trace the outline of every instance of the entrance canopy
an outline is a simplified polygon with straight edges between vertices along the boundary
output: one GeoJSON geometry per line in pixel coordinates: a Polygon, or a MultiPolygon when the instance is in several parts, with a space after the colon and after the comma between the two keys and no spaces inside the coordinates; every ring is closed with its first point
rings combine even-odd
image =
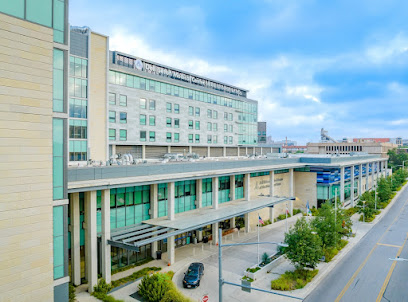
{"type": "Polygon", "coordinates": [[[131,250],[138,251],[141,246],[165,239],[171,236],[175,236],[190,231],[199,229],[208,225],[236,217],[241,215],[268,207],[294,199],[293,197],[277,197],[263,196],[250,201],[242,200],[237,200],[219,204],[218,210],[211,207],[207,207],[176,214],[174,220],[170,220],[166,217],[147,220],[141,224],[130,227],[119,229],[111,234],[111,239],[107,242],[111,245],[131,250]]]}

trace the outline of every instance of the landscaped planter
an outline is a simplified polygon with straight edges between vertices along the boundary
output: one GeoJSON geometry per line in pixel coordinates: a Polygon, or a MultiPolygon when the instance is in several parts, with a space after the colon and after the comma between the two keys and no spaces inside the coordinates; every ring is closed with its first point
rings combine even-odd
{"type": "MultiPolygon", "coordinates": [[[[281,264],[284,259],[283,255],[279,255],[278,253],[273,255],[269,258],[273,258],[276,257],[274,260],[262,267],[260,267],[260,269],[253,273],[247,271],[246,270],[244,275],[254,280],[255,280],[262,274],[264,274],[268,272],[280,264],[281,264]]],[[[254,266],[250,268],[255,268],[259,266],[257,265],[254,266]]]]}

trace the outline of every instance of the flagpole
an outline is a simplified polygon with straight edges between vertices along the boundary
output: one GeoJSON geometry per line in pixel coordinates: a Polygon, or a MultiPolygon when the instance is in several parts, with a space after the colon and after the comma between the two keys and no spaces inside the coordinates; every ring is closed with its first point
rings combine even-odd
{"type": "Polygon", "coordinates": [[[287,221],[288,217],[287,216],[288,212],[288,208],[286,203],[285,215],[286,213],[286,220],[285,218],[286,224],[285,222],[286,228],[286,234],[288,231],[288,223],[287,221]]]}
{"type": "Polygon", "coordinates": [[[260,243],[259,234],[259,229],[260,219],[259,219],[260,217],[258,212],[258,235],[257,233],[258,237],[257,252],[258,266],[260,262],[259,255],[259,241],[260,243]]]}

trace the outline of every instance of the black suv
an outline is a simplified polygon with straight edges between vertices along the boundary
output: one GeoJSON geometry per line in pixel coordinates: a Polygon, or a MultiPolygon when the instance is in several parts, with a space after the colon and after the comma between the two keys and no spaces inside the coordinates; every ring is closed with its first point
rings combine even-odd
{"type": "Polygon", "coordinates": [[[201,263],[191,263],[185,275],[183,281],[183,287],[186,288],[194,288],[199,286],[201,278],[204,274],[204,265],[201,263]]]}

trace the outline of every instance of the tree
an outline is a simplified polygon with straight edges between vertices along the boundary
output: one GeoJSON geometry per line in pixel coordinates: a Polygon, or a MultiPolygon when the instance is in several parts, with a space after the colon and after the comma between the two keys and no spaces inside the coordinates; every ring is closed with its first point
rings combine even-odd
{"type": "Polygon", "coordinates": [[[294,226],[290,228],[289,232],[285,234],[285,243],[289,245],[286,249],[286,253],[287,257],[297,269],[312,268],[314,269],[317,265],[323,254],[322,249],[322,242],[318,234],[315,233],[313,228],[311,224],[303,217],[297,221],[294,226]]]}
{"type": "Polygon", "coordinates": [[[390,199],[392,192],[391,186],[389,182],[383,177],[382,177],[378,180],[377,185],[377,195],[380,201],[382,202],[386,202],[390,199]]]}
{"type": "Polygon", "coordinates": [[[145,276],[141,282],[139,286],[139,293],[146,301],[151,302],[160,302],[163,297],[167,291],[171,290],[171,278],[166,274],[161,273],[157,273],[150,276],[145,276]]]}

